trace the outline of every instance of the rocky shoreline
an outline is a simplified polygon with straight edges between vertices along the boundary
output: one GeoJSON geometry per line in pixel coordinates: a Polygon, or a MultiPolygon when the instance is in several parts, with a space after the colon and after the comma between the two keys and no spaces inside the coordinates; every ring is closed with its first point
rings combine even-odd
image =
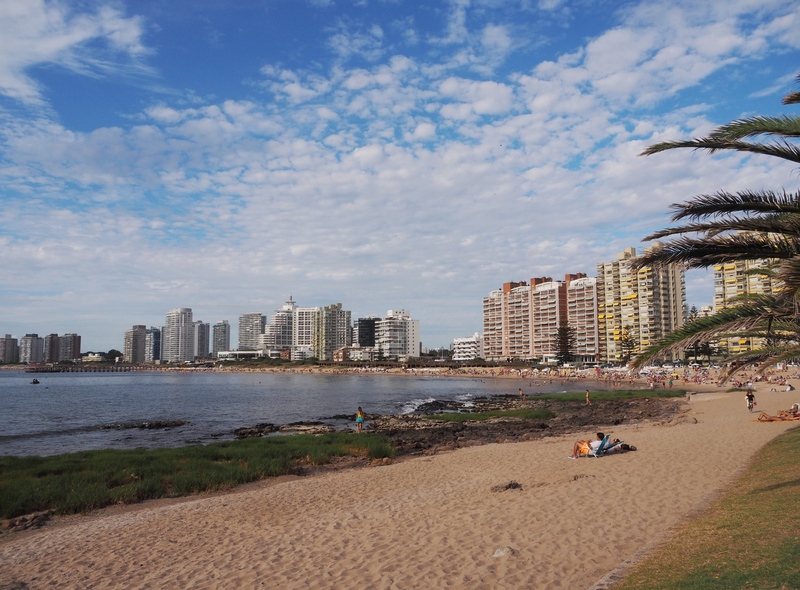
{"type": "MultiPolygon", "coordinates": [[[[583,400],[539,400],[532,398],[521,400],[516,396],[508,395],[474,399],[467,404],[454,401],[435,401],[422,405],[414,414],[392,415],[367,415],[366,431],[384,435],[395,446],[398,456],[434,454],[438,452],[491,443],[519,442],[573,433],[580,437],[587,437],[597,430],[610,431],[614,426],[642,423],[667,423],[675,420],[683,408],[684,398],[637,398],[625,400],[598,400],[587,406],[583,400]],[[445,412],[471,412],[475,413],[510,409],[549,409],[555,415],[552,419],[535,421],[519,418],[501,417],[482,421],[446,422],[427,418],[423,416],[445,412]]],[[[235,430],[235,436],[240,439],[277,433],[307,433],[314,434],[337,431],[334,426],[322,421],[296,423],[287,425],[261,424],[235,430]]],[[[327,418],[332,421],[353,420],[350,414],[327,418]]]]}

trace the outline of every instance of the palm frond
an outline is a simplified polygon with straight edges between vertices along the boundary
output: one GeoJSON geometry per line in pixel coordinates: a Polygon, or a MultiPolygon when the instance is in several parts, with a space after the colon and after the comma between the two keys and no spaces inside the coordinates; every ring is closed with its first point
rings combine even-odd
{"type": "Polygon", "coordinates": [[[716,128],[708,137],[718,140],[734,141],[749,137],[764,135],[772,135],[784,137],[800,137],[800,118],[793,116],[760,116],[744,119],[740,119],[716,128]]]}
{"type": "Polygon", "coordinates": [[[715,237],[722,233],[739,232],[765,243],[790,240],[800,246],[800,214],[798,215],[779,215],[767,217],[736,217],[717,221],[697,223],[663,229],[648,235],[644,240],[652,240],[678,234],[695,233],[701,233],[709,237],[715,237]]]}
{"type": "Polygon", "coordinates": [[[775,213],[800,213],[800,192],[790,193],[783,191],[773,191],[767,190],[757,191],[746,190],[734,193],[722,191],[711,194],[699,195],[684,203],[670,205],[674,212],[670,220],[675,221],[686,218],[698,220],[706,218],[713,218],[736,213],[775,213]]]}
{"type": "Polygon", "coordinates": [[[638,269],[648,266],[661,266],[671,264],[681,264],[689,268],[706,268],[710,266],[738,261],[744,261],[764,259],[787,259],[798,255],[798,245],[781,241],[775,242],[752,239],[742,234],[727,236],[718,236],[711,238],[680,237],[662,244],[660,248],[653,248],[644,254],[631,260],[631,267],[638,269]]]}
{"type": "Polygon", "coordinates": [[[734,140],[718,139],[711,136],[703,138],[698,138],[690,140],[664,142],[652,145],[639,155],[650,155],[677,148],[689,148],[699,150],[706,150],[713,154],[719,151],[734,151],[767,155],[795,162],[800,163],[800,147],[784,141],[769,143],[752,143],[734,140]]]}
{"type": "Polygon", "coordinates": [[[765,323],[774,313],[774,309],[778,304],[775,297],[770,295],[753,296],[751,300],[734,307],[721,310],[713,315],[696,319],[675,330],[658,342],[652,345],[637,355],[631,364],[632,368],[640,368],[654,358],[684,350],[698,343],[714,340],[721,336],[732,333],[738,333],[759,327],[763,328],[765,323]]]}

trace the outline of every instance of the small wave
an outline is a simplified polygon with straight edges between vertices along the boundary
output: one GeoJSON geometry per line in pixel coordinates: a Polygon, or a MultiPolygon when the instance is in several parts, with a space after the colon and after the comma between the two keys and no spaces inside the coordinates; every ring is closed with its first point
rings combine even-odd
{"type": "Polygon", "coordinates": [[[409,414],[413,413],[421,406],[436,401],[435,398],[430,397],[422,399],[416,399],[410,400],[406,402],[402,405],[400,413],[403,414],[409,414]]]}

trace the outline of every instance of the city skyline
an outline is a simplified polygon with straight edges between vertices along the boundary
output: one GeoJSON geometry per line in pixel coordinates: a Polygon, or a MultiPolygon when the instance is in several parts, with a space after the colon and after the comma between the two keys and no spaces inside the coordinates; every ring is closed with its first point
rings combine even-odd
{"type": "MultiPolygon", "coordinates": [[[[780,103],[800,71],[800,7],[790,0],[688,2],[459,0],[415,2],[313,0],[224,3],[147,0],[34,0],[0,5],[0,181],[0,244],[3,248],[0,331],[15,334],[80,333],[86,350],[122,349],[122,334],[133,325],[161,325],[165,311],[184,305],[211,325],[255,309],[269,315],[293,293],[309,307],[343,301],[357,318],[388,309],[410,309],[420,321],[423,345],[435,349],[481,329],[481,297],[506,281],[559,275],[564,269],[595,276],[595,265],[632,246],[643,250],[642,237],[669,224],[669,206],[699,194],[752,187],[797,190],[800,182],[791,163],[738,154],[699,157],[689,151],[639,158],[643,148],[658,141],[698,136],[723,123],[752,114],[781,115],[791,110],[780,103]]],[[[693,270],[686,275],[687,305],[699,307],[714,303],[713,273],[693,270]]]]}

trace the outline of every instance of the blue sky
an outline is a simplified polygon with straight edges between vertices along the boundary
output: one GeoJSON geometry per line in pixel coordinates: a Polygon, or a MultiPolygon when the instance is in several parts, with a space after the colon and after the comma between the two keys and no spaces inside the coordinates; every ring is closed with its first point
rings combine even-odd
{"type": "MultiPolygon", "coordinates": [[[[800,72],[800,6],[789,0],[660,1],[460,0],[421,3],[399,0],[72,0],[0,0],[0,333],[81,333],[84,351],[122,348],[123,332],[134,324],[161,325],[169,308],[192,307],[196,318],[211,323],[257,310],[270,316],[291,295],[303,307],[340,302],[357,317],[405,308],[420,322],[423,346],[438,347],[482,329],[481,299],[504,282],[583,271],[594,277],[597,265],[667,225],[669,204],[719,189],[798,187],[797,170],[768,158],[677,152],[644,158],[637,155],[652,142],[698,136],[735,117],[788,112],[780,103],[800,72]]],[[[698,306],[712,303],[711,275],[697,270],[687,275],[687,303],[698,306]]]]}

